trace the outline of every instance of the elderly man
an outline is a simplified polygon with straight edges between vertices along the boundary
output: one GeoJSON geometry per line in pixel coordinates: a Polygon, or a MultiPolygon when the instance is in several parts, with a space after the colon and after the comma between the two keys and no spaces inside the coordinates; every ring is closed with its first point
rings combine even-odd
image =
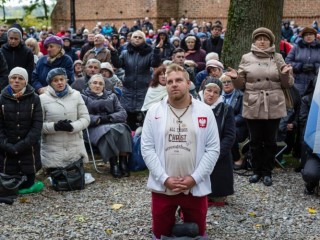
{"type": "Polygon", "coordinates": [[[91,59],[96,59],[100,61],[101,62],[110,62],[111,60],[111,55],[109,50],[104,46],[105,38],[102,34],[96,34],[94,37],[94,48],[86,52],[83,58],[83,66],[85,66],[88,60],[91,59]]]}
{"type": "Polygon", "coordinates": [[[16,67],[21,67],[27,70],[28,74],[28,78],[30,82],[32,76],[32,72],[34,68],[34,56],[31,50],[24,45],[22,39],[22,35],[21,31],[17,28],[10,28],[7,33],[8,42],[2,46],[1,50],[7,63],[8,67],[8,71],[12,71],[11,70],[16,67]]]}
{"type": "Polygon", "coordinates": [[[189,93],[190,82],[188,73],[180,65],[172,64],[167,67],[166,74],[166,85],[168,97],[152,106],[148,111],[144,123],[141,141],[141,149],[144,160],[150,172],[147,186],[152,192],[152,229],[156,239],[160,239],[161,235],[167,236],[171,236],[173,227],[175,223],[175,213],[179,205],[183,213],[185,222],[193,222],[197,224],[199,228],[199,235],[205,235],[207,206],[208,208],[207,196],[211,191],[210,175],[219,156],[220,150],[219,134],[215,118],[211,109],[205,104],[191,97],[189,93]]]}
{"type": "Polygon", "coordinates": [[[71,86],[72,88],[77,90],[81,92],[81,91],[86,89],[87,88],[87,84],[91,77],[92,76],[96,74],[100,73],[101,68],[101,64],[99,60],[95,59],[89,59],[86,64],[85,67],[85,71],[84,69],[85,74],[84,76],[76,80],[71,86]]]}

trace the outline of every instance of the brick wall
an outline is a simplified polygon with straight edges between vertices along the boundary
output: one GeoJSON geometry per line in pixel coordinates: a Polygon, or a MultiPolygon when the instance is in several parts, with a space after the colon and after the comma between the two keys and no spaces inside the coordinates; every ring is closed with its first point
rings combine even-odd
{"type": "MultiPolygon", "coordinates": [[[[183,16],[188,17],[192,22],[195,18],[199,24],[203,21],[214,21],[220,19],[225,27],[227,23],[227,15],[229,4],[229,0],[177,0],[175,1],[169,0],[83,0],[77,0],[75,9],[76,15],[77,27],[84,23],[88,29],[92,29],[98,21],[104,23],[107,21],[111,23],[115,23],[116,27],[120,27],[122,22],[126,22],[129,27],[132,26],[134,20],[138,19],[142,19],[147,15],[155,25],[159,27],[165,20],[169,21],[171,16],[177,19],[183,16]]],[[[284,14],[283,18],[293,20],[298,24],[302,26],[310,25],[314,20],[318,20],[319,24],[320,14],[320,0],[285,0],[284,9],[284,14]]],[[[52,14],[52,25],[56,32],[62,24],[68,28],[70,25],[70,1],[58,0],[55,8],[52,14]]]]}

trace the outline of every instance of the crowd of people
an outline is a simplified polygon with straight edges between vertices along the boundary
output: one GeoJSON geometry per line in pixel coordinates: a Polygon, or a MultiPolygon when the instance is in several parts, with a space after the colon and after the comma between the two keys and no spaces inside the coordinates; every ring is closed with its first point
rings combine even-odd
{"type": "Polygon", "coordinates": [[[319,167],[320,159],[304,141],[304,133],[320,64],[319,30],[316,21],[309,27],[299,28],[292,22],[284,21],[281,33],[280,53],[276,53],[275,36],[270,29],[261,27],[253,31],[250,52],[243,55],[238,70],[226,67],[221,61],[225,29],[220,21],[198,23],[185,18],[164,23],[160,29],[155,29],[147,16],[143,21],[135,20],[131,29],[124,22],[118,30],[114,24],[100,22],[92,29],[86,29],[84,25],[73,33],[62,26],[56,34],[50,26],[37,31],[33,26],[27,31],[17,24],[10,27],[0,26],[0,104],[0,172],[12,175],[26,175],[27,179],[20,188],[20,194],[40,192],[44,186],[42,182],[36,180],[36,173],[43,167],[48,174],[81,159],[84,163],[88,160],[85,141],[89,141],[99,152],[104,162],[109,162],[111,175],[116,178],[130,176],[129,163],[132,150],[132,133],[142,128],[141,153],[150,172],[148,186],[152,192],[153,235],[155,239],[160,239],[161,235],[171,236],[177,207],[181,207],[178,215],[187,222],[197,222],[200,237],[205,235],[205,220],[208,206],[225,206],[228,196],[234,193],[233,172],[246,167],[246,159],[241,155],[240,146],[248,138],[253,174],[249,178],[250,183],[262,182],[265,186],[272,186],[272,174],[278,149],[277,142],[284,141],[287,146],[286,153],[291,153],[302,161],[296,170],[302,173],[306,194],[314,194],[320,178],[319,167]],[[87,128],[89,135],[82,134],[87,128]]]}

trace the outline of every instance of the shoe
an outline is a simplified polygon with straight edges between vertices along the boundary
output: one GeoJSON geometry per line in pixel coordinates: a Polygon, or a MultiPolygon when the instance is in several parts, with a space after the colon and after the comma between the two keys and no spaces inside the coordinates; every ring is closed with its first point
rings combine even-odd
{"type": "Polygon", "coordinates": [[[21,189],[17,192],[20,194],[39,193],[37,192],[43,191],[41,190],[45,187],[44,186],[43,182],[39,181],[38,181],[34,183],[31,187],[23,189],[21,189]]]}
{"type": "Polygon", "coordinates": [[[127,156],[120,156],[119,159],[120,170],[122,174],[122,176],[127,177],[131,176],[130,175],[130,172],[128,166],[127,156]]]}
{"type": "Polygon", "coordinates": [[[120,178],[122,176],[119,165],[118,160],[118,158],[117,157],[113,157],[109,159],[110,163],[110,171],[111,175],[115,178],[120,178]]]}
{"type": "Polygon", "coordinates": [[[272,180],[271,176],[264,176],[263,179],[263,184],[266,186],[271,186],[272,184],[272,180]]]}
{"type": "Polygon", "coordinates": [[[249,182],[252,183],[256,183],[260,181],[261,177],[260,175],[256,174],[252,175],[249,179],[249,182]]]}
{"type": "Polygon", "coordinates": [[[208,196],[208,206],[220,206],[222,207],[229,204],[226,202],[227,198],[228,197],[212,197],[208,196]]]}
{"type": "Polygon", "coordinates": [[[315,186],[312,184],[308,184],[308,182],[305,186],[304,194],[305,193],[307,195],[311,195],[315,194],[315,186]]]}

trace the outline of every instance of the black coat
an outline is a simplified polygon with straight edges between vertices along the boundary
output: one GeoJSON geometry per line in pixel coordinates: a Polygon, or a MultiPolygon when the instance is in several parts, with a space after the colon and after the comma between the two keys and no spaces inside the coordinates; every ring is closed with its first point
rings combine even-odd
{"type": "Polygon", "coordinates": [[[117,51],[111,51],[111,60],[115,68],[123,68],[125,71],[125,75],[123,81],[123,94],[121,98],[121,105],[129,112],[133,112],[140,111],[144,102],[144,99],[146,94],[152,77],[151,68],[160,66],[161,61],[159,53],[161,52],[157,48],[153,49],[148,45],[144,44],[138,47],[136,47],[129,43],[126,50],[122,51],[122,52],[119,58],[117,51]]]}
{"type": "Polygon", "coordinates": [[[1,93],[0,100],[1,107],[0,116],[0,171],[10,174],[21,174],[19,173],[29,174],[36,173],[41,168],[40,147],[40,141],[43,122],[43,118],[41,105],[39,97],[31,86],[27,85],[26,91],[23,96],[17,99],[10,95],[8,91],[9,86],[4,89],[1,93]],[[12,154],[8,152],[8,143],[13,144],[15,149],[18,154],[12,154]]]}
{"type": "Polygon", "coordinates": [[[211,52],[214,52],[218,54],[220,59],[221,57],[222,49],[224,40],[221,37],[217,38],[212,38],[212,37],[210,38],[205,40],[202,44],[202,49],[206,51],[207,54],[211,52]]]}
{"type": "Polygon", "coordinates": [[[212,173],[210,174],[212,192],[209,196],[218,197],[227,196],[234,193],[233,180],[233,162],[232,158],[231,149],[233,145],[236,138],[235,117],[234,119],[233,109],[225,103],[221,103],[213,109],[219,131],[220,141],[220,155],[212,173]]]}
{"type": "MultiPolygon", "coordinates": [[[[161,32],[161,34],[165,34],[166,38],[160,51],[161,62],[171,59],[171,57],[175,48],[170,42],[170,40],[168,34],[165,32],[161,32]]],[[[160,40],[160,34],[158,34],[156,41],[154,45],[155,46],[157,46],[159,44],[160,40]]]]}
{"type": "Polygon", "coordinates": [[[31,82],[32,78],[32,74],[34,67],[34,56],[30,49],[25,46],[25,45],[20,43],[17,47],[14,48],[10,46],[7,42],[6,44],[2,46],[1,50],[6,60],[9,73],[13,68],[17,67],[21,67],[26,69],[28,73],[28,81],[31,82]]]}
{"type": "Polygon", "coordinates": [[[8,67],[5,59],[4,56],[0,50],[0,91],[2,91],[8,84],[8,67]]]}

